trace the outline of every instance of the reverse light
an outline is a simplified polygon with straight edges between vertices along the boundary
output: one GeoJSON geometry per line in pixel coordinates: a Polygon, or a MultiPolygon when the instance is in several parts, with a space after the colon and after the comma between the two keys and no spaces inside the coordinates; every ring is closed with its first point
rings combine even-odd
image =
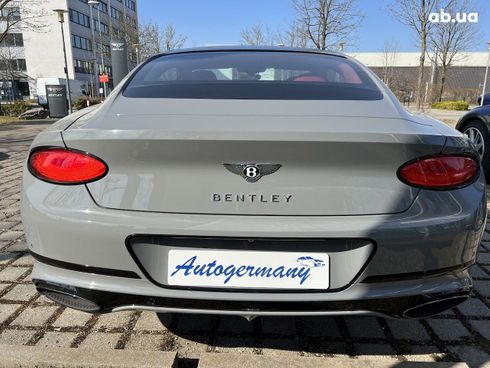
{"type": "Polygon", "coordinates": [[[474,157],[466,156],[446,155],[448,156],[439,156],[423,158],[405,163],[398,171],[398,176],[400,180],[409,185],[429,189],[442,190],[455,189],[470,184],[475,180],[479,173],[479,163],[474,157]]]}
{"type": "Polygon", "coordinates": [[[103,161],[96,157],[87,153],[63,148],[41,148],[32,152],[28,161],[28,167],[30,172],[36,177],[44,181],[57,184],[73,185],[91,182],[99,179],[105,176],[108,171],[108,167],[103,161]]]}

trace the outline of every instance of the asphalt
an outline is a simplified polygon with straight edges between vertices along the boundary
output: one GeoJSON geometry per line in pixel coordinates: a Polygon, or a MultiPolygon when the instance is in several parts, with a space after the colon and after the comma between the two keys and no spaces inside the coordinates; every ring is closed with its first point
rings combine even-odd
{"type": "Polygon", "coordinates": [[[488,225],[479,251],[477,263],[470,269],[476,286],[470,300],[440,315],[422,320],[400,321],[369,317],[302,318],[257,318],[251,322],[239,317],[157,315],[149,312],[122,312],[105,315],[91,315],[71,310],[55,304],[37,293],[30,280],[33,262],[28,253],[19,212],[21,173],[31,139],[51,122],[32,122],[0,125],[0,367],[52,366],[57,367],[110,367],[121,366],[150,367],[156,358],[160,367],[172,366],[189,368],[200,367],[300,367],[304,368],[329,366],[354,367],[403,367],[415,361],[419,367],[438,362],[444,366],[459,367],[458,362],[464,362],[470,367],[490,367],[490,226],[488,225]]]}

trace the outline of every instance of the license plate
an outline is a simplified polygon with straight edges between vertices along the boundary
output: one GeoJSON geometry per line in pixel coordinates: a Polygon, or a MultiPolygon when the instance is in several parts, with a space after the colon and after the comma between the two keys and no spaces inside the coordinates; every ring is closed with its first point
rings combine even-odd
{"type": "Polygon", "coordinates": [[[169,251],[168,257],[167,280],[167,285],[197,287],[232,288],[304,289],[329,289],[329,256],[325,253],[245,251],[199,250],[178,250],[174,249],[169,251]]]}

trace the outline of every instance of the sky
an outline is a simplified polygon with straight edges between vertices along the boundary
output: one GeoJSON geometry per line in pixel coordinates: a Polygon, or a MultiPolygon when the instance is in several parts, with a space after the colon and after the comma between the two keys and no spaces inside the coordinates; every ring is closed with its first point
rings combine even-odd
{"type": "MultiPolygon", "coordinates": [[[[274,33],[294,18],[295,13],[290,0],[138,0],[140,22],[154,21],[162,25],[172,23],[177,31],[187,36],[186,47],[191,47],[220,44],[240,44],[241,38],[241,30],[258,23],[268,27],[274,33]]],[[[387,42],[395,43],[399,52],[417,51],[416,40],[410,28],[400,23],[389,13],[388,7],[394,0],[357,0],[358,8],[366,15],[359,27],[354,38],[354,44],[344,51],[378,52],[383,50],[387,42]]],[[[471,24],[480,30],[481,36],[475,46],[467,51],[483,51],[488,50],[487,42],[490,42],[490,0],[469,0],[474,8],[468,9],[468,13],[478,10],[478,24],[471,24]]]]}

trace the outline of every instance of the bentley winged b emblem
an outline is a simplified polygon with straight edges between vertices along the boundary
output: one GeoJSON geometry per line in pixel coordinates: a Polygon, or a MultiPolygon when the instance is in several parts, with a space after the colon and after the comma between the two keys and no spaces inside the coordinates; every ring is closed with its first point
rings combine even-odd
{"type": "Polygon", "coordinates": [[[275,172],[281,168],[282,164],[259,164],[253,163],[235,164],[231,164],[225,163],[224,166],[227,170],[234,174],[240,175],[242,177],[248,182],[255,183],[263,176],[271,174],[275,172]]]}

